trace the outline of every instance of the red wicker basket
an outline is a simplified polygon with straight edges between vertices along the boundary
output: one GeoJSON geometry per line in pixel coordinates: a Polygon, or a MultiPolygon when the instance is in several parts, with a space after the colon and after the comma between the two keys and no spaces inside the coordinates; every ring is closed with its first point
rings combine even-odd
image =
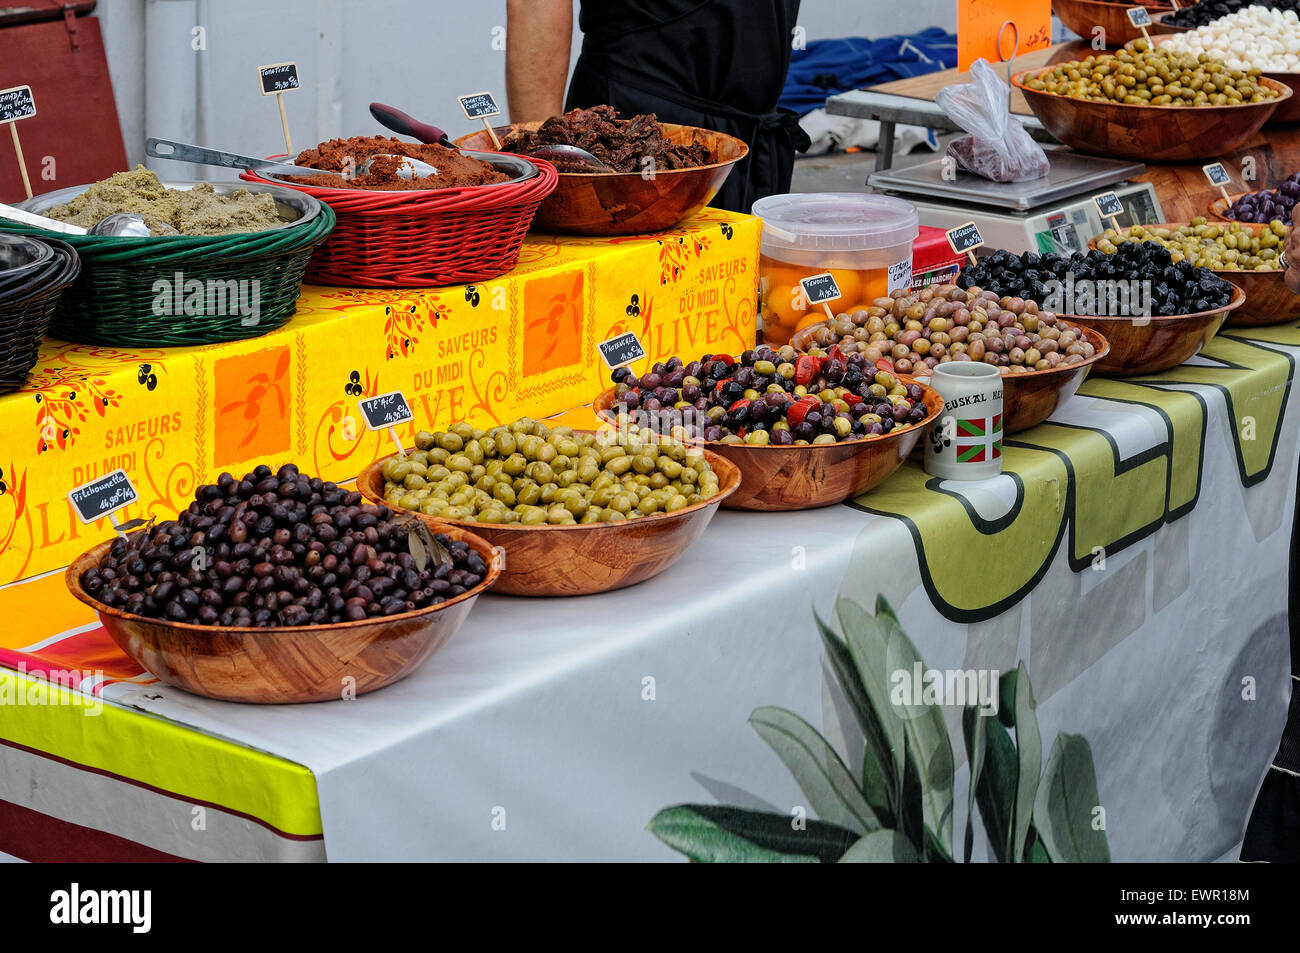
{"type": "Polygon", "coordinates": [[[514,268],[523,241],[541,201],[554,190],[559,180],[555,168],[544,160],[528,158],[540,174],[517,182],[452,189],[398,192],[310,187],[244,172],[241,178],[298,189],[331,206],[338,219],[333,233],[313,254],[305,278],[308,283],[369,287],[412,287],[471,283],[493,279],[514,268]]]}

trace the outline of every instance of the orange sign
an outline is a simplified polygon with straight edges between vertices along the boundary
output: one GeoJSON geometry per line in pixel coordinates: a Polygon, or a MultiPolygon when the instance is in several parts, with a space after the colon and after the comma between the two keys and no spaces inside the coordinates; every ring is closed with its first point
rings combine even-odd
{"type": "Polygon", "coordinates": [[[981,57],[995,64],[1026,53],[1047,48],[1051,42],[1051,0],[958,0],[957,4],[958,70],[965,71],[981,57]],[[998,44],[1001,33],[1001,50],[998,44]]]}

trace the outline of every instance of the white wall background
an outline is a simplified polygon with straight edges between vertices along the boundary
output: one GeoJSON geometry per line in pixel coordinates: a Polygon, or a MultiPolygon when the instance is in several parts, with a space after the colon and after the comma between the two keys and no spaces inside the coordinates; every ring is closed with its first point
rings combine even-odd
{"type": "MultiPolygon", "coordinates": [[[[144,161],[143,144],[148,136],[186,141],[256,156],[284,150],[275,98],[260,96],[257,85],[256,66],[288,60],[297,61],[304,88],[285,97],[295,150],[340,135],[376,134],[384,131],[367,112],[370,101],[384,102],[445,128],[453,137],[476,128],[462,117],[454,96],[490,88],[503,102],[505,0],[102,0],[98,4],[128,157],[132,163],[144,161]],[[205,50],[192,50],[194,27],[203,27],[205,50]]],[[[905,4],[880,0],[803,0],[800,19],[808,39],[842,36],[879,36],[915,32],[933,24],[956,29],[953,0],[912,0],[905,4]]],[[[172,178],[186,178],[186,168],[168,160],[149,160],[172,178]]],[[[217,171],[193,169],[194,177],[219,178],[217,171]]],[[[575,54],[580,41],[575,19],[575,54]]]]}

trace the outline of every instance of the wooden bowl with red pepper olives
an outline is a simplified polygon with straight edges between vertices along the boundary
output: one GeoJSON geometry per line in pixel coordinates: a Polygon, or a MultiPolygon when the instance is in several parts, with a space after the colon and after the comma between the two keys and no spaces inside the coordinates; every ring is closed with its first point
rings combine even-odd
{"type": "MultiPolygon", "coordinates": [[[[769,438],[755,443],[742,425],[726,436],[740,440],[708,439],[698,435],[682,435],[736,465],[741,473],[740,489],[722,502],[724,508],[763,511],[786,511],[816,508],[836,504],[868,492],[889,477],[909,456],[932,421],[941,413],[943,404],[938,392],[909,378],[889,376],[885,378],[916,393],[916,399],[908,398],[898,420],[889,420],[889,430],[879,433],[820,434],[817,442],[777,444],[769,438]]],[[[774,423],[794,424],[793,434],[816,413],[813,395],[767,391],[758,397],[738,397],[727,404],[725,414],[709,419],[732,421],[755,406],[768,403],[759,422],[776,434],[774,423]]],[[[602,420],[620,426],[620,412],[647,410],[644,406],[629,408],[628,401],[639,404],[641,388],[633,399],[617,385],[598,397],[592,407],[602,420]]],[[[813,383],[836,357],[806,358],[796,370],[798,380],[813,383]]],[[[712,356],[675,368],[666,366],[667,379],[674,380],[677,372],[695,367],[712,368],[718,361],[737,363],[730,356],[712,356]]],[[[769,348],[743,354],[740,369],[762,367],[762,359],[744,365],[743,358],[771,352],[769,348]]],[[[709,376],[714,392],[720,394],[735,378],[722,380],[709,376]]],[[[869,409],[856,415],[855,424],[880,415],[869,409]]],[[[846,368],[832,368],[832,376],[846,373],[846,368]]],[[[888,403],[881,393],[867,399],[888,403]]],[[[873,383],[882,372],[869,368],[873,383]]],[[[758,380],[768,380],[772,374],[759,374],[758,380]]],[[[639,380],[659,375],[652,371],[639,380]]],[[[806,389],[806,382],[793,386],[806,389]]],[[[698,379],[689,373],[685,380],[698,379]]],[[[842,408],[836,416],[845,418],[842,408]]]]}

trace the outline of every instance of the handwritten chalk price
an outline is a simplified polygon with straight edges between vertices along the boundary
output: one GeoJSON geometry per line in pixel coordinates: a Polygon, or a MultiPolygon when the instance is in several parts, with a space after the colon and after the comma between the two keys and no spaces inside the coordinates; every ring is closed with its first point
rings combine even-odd
{"type": "Polygon", "coordinates": [[[842,293],[834,277],[831,273],[827,272],[801,279],[800,283],[809,305],[817,305],[842,298],[842,293]]]}
{"type": "Polygon", "coordinates": [[[954,253],[966,255],[971,265],[976,263],[974,250],[984,245],[985,241],[977,224],[972,221],[946,231],[946,237],[954,253]]]}
{"type": "Polygon", "coordinates": [[[358,405],[361,411],[368,430],[375,431],[404,424],[413,421],[413,412],[401,391],[393,392],[361,400],[358,405]]]}
{"type": "Polygon", "coordinates": [[[460,107],[468,119],[480,119],[500,115],[501,110],[490,91],[457,97],[460,107]]]}
{"type": "Polygon", "coordinates": [[[283,93],[301,88],[296,63],[289,62],[260,66],[258,70],[262,96],[276,95],[287,153],[291,158],[294,154],[287,119],[283,93]]]}
{"type": "Polygon", "coordinates": [[[1209,163],[1203,167],[1203,171],[1210,183],[1217,187],[1225,186],[1231,183],[1231,179],[1224,166],[1221,162],[1209,163]]]}
{"type": "Polygon", "coordinates": [[[34,99],[30,86],[23,85],[0,90],[0,124],[8,124],[25,192],[28,199],[34,197],[17,128],[18,120],[34,117],[36,113],[34,99]]]}
{"type": "Polygon", "coordinates": [[[1218,188],[1225,201],[1230,205],[1231,200],[1225,187],[1233,182],[1222,161],[1203,165],[1203,172],[1210,184],[1218,188]]]}
{"type": "Polygon", "coordinates": [[[1099,212],[1103,217],[1110,218],[1117,216],[1124,211],[1122,203],[1115,192],[1111,191],[1097,196],[1093,199],[1099,212]]]}
{"type": "Polygon", "coordinates": [[[21,119],[30,118],[36,116],[36,109],[32,92],[30,86],[23,85],[0,91],[0,123],[12,122],[21,119]]]}
{"type": "Polygon", "coordinates": [[[646,353],[643,346],[634,332],[627,332],[598,344],[598,349],[603,361],[610,370],[631,364],[645,357],[646,353]]]}
{"type": "Polygon", "coordinates": [[[413,421],[413,413],[403,394],[398,391],[359,400],[358,405],[368,430],[373,431],[387,429],[391,438],[399,453],[404,456],[406,452],[397,433],[397,426],[413,421]]]}
{"type": "Polygon", "coordinates": [[[1118,216],[1124,211],[1122,203],[1115,192],[1111,191],[1095,196],[1093,201],[1101,217],[1108,222],[1111,228],[1117,231],[1119,230],[1118,216]]]}
{"type": "Polygon", "coordinates": [[[489,117],[500,115],[501,109],[490,92],[482,92],[458,97],[458,102],[467,119],[480,119],[493,143],[495,149],[499,151],[501,147],[500,141],[495,131],[487,121],[489,117]]]}
{"type": "Polygon", "coordinates": [[[1127,9],[1126,14],[1133,27],[1140,28],[1148,26],[1152,23],[1149,12],[1145,6],[1138,6],[1127,9]]]}
{"type": "Polygon", "coordinates": [[[125,470],[119,469],[106,475],[72,489],[67,496],[82,524],[90,524],[108,515],[115,528],[120,528],[114,515],[116,511],[136,501],[138,494],[125,470]]]}
{"type": "Polygon", "coordinates": [[[296,63],[292,62],[287,62],[258,67],[261,86],[262,96],[271,95],[299,89],[300,85],[296,63]]]}
{"type": "Polygon", "coordinates": [[[800,279],[801,289],[809,307],[822,305],[828,316],[833,319],[834,315],[829,303],[842,297],[842,293],[832,273],[827,272],[800,279]]]}

